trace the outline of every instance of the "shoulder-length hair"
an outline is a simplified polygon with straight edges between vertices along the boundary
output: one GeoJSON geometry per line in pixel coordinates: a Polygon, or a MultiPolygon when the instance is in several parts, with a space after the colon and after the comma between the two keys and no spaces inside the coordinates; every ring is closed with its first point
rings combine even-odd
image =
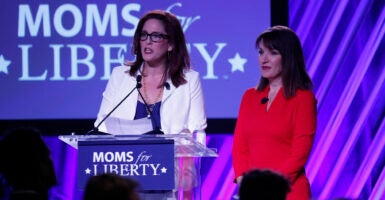
{"type": "MultiPolygon", "coordinates": [[[[258,36],[256,43],[256,48],[259,49],[260,44],[262,41],[264,45],[271,50],[277,50],[282,56],[282,70],[281,74],[284,93],[285,97],[288,98],[295,96],[297,90],[310,90],[313,88],[313,84],[306,70],[304,57],[301,44],[299,39],[297,35],[289,28],[284,26],[275,26],[268,29],[258,36]]],[[[257,90],[261,91],[265,89],[269,84],[269,80],[263,77],[261,77],[260,81],[257,87],[257,90]]]]}
{"type": "Polygon", "coordinates": [[[140,68],[144,61],[142,56],[140,44],[140,35],[142,31],[144,25],[147,20],[151,19],[155,19],[160,20],[163,24],[165,28],[166,33],[169,37],[167,42],[173,46],[173,50],[167,53],[166,70],[174,86],[177,87],[181,85],[187,83],[184,74],[184,69],[190,69],[190,58],[187,49],[185,37],[180,23],[176,16],[168,12],[160,10],[154,10],[145,14],[140,20],[136,29],[133,40],[132,53],[136,55],[136,59],[133,63],[128,63],[131,67],[129,72],[131,76],[134,76],[140,68]]]}

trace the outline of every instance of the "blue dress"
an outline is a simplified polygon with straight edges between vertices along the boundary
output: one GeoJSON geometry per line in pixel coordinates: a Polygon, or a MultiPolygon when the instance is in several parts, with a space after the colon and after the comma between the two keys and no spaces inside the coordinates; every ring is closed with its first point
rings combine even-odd
{"type": "Polygon", "coordinates": [[[148,106],[150,110],[151,114],[148,113],[146,107],[146,105],[142,102],[138,100],[137,103],[135,116],[133,120],[140,119],[147,117],[152,117],[152,121],[151,119],[153,129],[155,130],[157,128],[161,129],[160,116],[160,111],[161,101],[158,102],[154,104],[149,104],[148,106]]]}

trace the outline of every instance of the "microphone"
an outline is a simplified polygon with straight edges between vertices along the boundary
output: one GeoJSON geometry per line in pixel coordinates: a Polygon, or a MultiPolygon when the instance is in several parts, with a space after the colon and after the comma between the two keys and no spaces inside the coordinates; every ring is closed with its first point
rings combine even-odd
{"type": "Polygon", "coordinates": [[[165,81],[164,86],[168,91],[170,88],[170,84],[167,82],[166,83],[165,81]]]}
{"type": "Polygon", "coordinates": [[[100,132],[98,129],[103,122],[121,105],[132,93],[135,89],[138,89],[142,87],[141,80],[142,80],[142,76],[141,75],[137,75],[136,79],[137,83],[135,87],[117,104],[102,120],[98,123],[98,125],[89,131],[88,130],[87,135],[108,135],[108,133],[100,132]]]}
{"type": "MultiPolygon", "coordinates": [[[[138,87],[137,89],[139,94],[142,99],[145,106],[150,115],[151,120],[153,124],[155,124],[156,128],[151,131],[144,133],[144,135],[149,135],[164,134],[164,132],[160,129],[156,120],[154,116],[153,117],[153,113],[152,111],[148,105],[138,87]]],[[[165,86],[167,90],[167,88],[166,84],[163,86],[165,86]]]]}
{"type": "Polygon", "coordinates": [[[261,99],[261,104],[264,104],[268,102],[269,101],[268,97],[265,97],[261,99]]]}

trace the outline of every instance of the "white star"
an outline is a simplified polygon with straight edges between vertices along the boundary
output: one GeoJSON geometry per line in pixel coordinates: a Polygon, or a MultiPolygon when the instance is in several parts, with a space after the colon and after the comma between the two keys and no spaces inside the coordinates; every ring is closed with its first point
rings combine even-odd
{"type": "Polygon", "coordinates": [[[7,60],[2,56],[4,55],[0,55],[0,72],[2,72],[6,74],[8,74],[8,67],[11,63],[11,61],[7,60]]]}
{"type": "Polygon", "coordinates": [[[167,172],[167,168],[163,167],[161,170],[161,173],[166,173],[167,172]]]}
{"type": "Polygon", "coordinates": [[[247,61],[247,59],[240,57],[239,53],[237,52],[235,56],[233,56],[235,57],[227,60],[232,64],[232,68],[231,70],[232,72],[239,71],[244,72],[244,65],[247,61]]]}
{"type": "Polygon", "coordinates": [[[88,167],[85,171],[86,174],[91,174],[91,171],[88,167]]]}

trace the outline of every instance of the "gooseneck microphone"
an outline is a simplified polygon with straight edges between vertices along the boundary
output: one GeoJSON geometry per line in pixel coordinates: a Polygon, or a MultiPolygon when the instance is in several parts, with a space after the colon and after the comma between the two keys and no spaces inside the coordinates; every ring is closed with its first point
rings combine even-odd
{"type": "Polygon", "coordinates": [[[267,103],[269,100],[269,98],[267,97],[263,97],[265,98],[262,98],[260,103],[263,104],[267,103]]]}
{"type": "MultiPolygon", "coordinates": [[[[147,110],[150,115],[151,120],[153,124],[155,124],[156,127],[151,131],[144,133],[144,135],[149,135],[164,134],[164,133],[160,128],[158,125],[158,124],[154,116],[153,117],[153,113],[149,106],[145,100],[141,92],[140,93],[140,88],[137,88],[139,94],[142,99],[145,106],[147,110]]],[[[166,85],[165,86],[166,88],[166,85]]]]}
{"type": "Polygon", "coordinates": [[[117,104],[102,120],[98,123],[98,125],[89,131],[88,130],[87,135],[103,135],[107,134],[108,136],[108,133],[100,132],[98,129],[103,122],[121,105],[133,92],[136,89],[138,89],[142,87],[141,80],[142,80],[142,76],[141,75],[137,75],[136,79],[137,83],[135,87],[117,104]]]}

